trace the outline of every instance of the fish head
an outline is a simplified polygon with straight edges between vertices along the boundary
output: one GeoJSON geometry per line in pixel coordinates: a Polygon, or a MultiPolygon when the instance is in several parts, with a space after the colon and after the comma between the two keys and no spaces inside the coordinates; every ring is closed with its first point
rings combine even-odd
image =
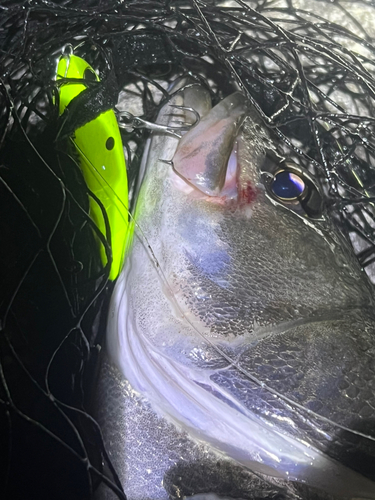
{"type": "Polygon", "coordinates": [[[176,204],[174,225],[179,238],[179,254],[194,279],[186,279],[177,285],[189,299],[191,308],[209,326],[211,334],[220,333],[224,339],[240,337],[249,339],[257,333],[262,335],[261,328],[317,316],[341,314],[343,310],[367,307],[372,304],[372,292],[355,257],[344,240],[333,219],[324,208],[323,195],[316,181],[304,168],[278,157],[274,142],[253,108],[248,108],[242,94],[235,93],[213,108],[198,125],[181,139],[173,159],[172,185],[175,189],[172,203],[176,204]],[[231,312],[228,317],[224,310],[231,306],[231,312]],[[228,324],[228,320],[235,320],[235,325],[228,324]],[[205,300],[198,299],[203,294],[205,300]]]}
{"type": "MultiPolygon", "coordinates": [[[[134,388],[149,398],[156,408],[179,426],[238,462],[254,470],[307,483],[335,494],[374,498],[374,473],[368,464],[375,461],[373,424],[375,415],[375,353],[373,299],[371,288],[354,255],[324,204],[323,191],[311,172],[281,156],[275,146],[276,141],[253,108],[239,92],[229,96],[211,109],[207,92],[203,87],[194,85],[176,94],[177,104],[193,108],[201,115],[201,121],[180,139],[154,136],[144,160],[144,174],[139,193],[135,217],[137,227],[132,248],[114,294],[108,331],[109,352],[134,388]],[[355,455],[357,472],[347,467],[355,455]],[[173,160],[167,164],[159,159],[173,160]]],[[[168,121],[171,110],[163,110],[158,119],[168,121]]]]}

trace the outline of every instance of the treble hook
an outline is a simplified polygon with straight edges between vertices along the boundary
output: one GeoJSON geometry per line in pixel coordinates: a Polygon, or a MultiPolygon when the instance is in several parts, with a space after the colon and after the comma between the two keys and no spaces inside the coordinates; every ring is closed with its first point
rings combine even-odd
{"type": "Polygon", "coordinates": [[[57,77],[57,68],[59,64],[61,58],[62,58],[66,59],[66,63],[65,74],[60,76],[66,78],[70,63],[70,58],[72,54],[73,56],[74,50],[74,49],[71,43],[66,43],[63,47],[60,54],[55,58],[56,69],[55,73],[57,77]]]}
{"type": "Polygon", "coordinates": [[[145,128],[152,131],[157,131],[169,134],[179,139],[181,138],[181,132],[189,130],[192,127],[198,124],[200,120],[200,116],[198,112],[192,108],[183,106],[173,105],[169,105],[169,106],[177,109],[181,109],[193,113],[195,117],[194,123],[188,125],[184,124],[175,127],[167,125],[163,125],[148,121],[138,116],[134,116],[134,115],[127,111],[117,111],[117,115],[119,119],[119,123],[119,127],[124,128],[133,128],[140,129],[145,128]],[[124,122],[120,121],[122,118],[124,122]]]}

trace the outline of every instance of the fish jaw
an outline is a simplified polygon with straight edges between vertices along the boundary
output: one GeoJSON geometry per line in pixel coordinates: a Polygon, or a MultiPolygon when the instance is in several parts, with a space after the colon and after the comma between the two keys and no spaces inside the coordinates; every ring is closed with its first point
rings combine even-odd
{"type": "Polygon", "coordinates": [[[234,93],[222,101],[203,117],[199,123],[188,133],[181,138],[176,152],[173,159],[174,170],[187,182],[208,196],[217,196],[222,190],[225,183],[228,163],[234,144],[235,138],[246,111],[246,102],[241,93],[234,93]]]}
{"type": "MultiPolygon", "coordinates": [[[[154,137],[150,146],[135,216],[142,232],[136,231],[132,249],[113,296],[108,327],[108,350],[111,357],[134,388],[146,397],[159,412],[196,437],[252,469],[305,482],[335,494],[375,498],[374,483],[329,457],[308,435],[303,440],[303,425],[296,436],[292,431],[303,417],[294,408],[291,414],[292,425],[287,431],[268,418],[265,397],[259,399],[265,409],[262,414],[254,412],[250,402],[245,403],[223,384],[214,381],[214,376],[234,370],[234,388],[245,374],[248,379],[251,350],[255,345],[265,345],[267,350],[288,332],[305,324],[313,324],[312,337],[321,330],[323,319],[331,323],[345,310],[362,310],[370,326],[365,338],[373,349],[372,318],[367,312],[372,303],[370,289],[349,249],[344,247],[331,219],[326,215],[318,221],[303,220],[299,215],[270,200],[261,179],[261,168],[266,146],[272,148],[272,143],[253,112],[249,111],[240,135],[236,137],[237,173],[237,197],[210,196],[183,180],[186,171],[175,172],[167,165],[157,160],[175,158],[178,142],[174,138],[154,137]]],[[[306,346],[298,352],[297,361],[302,367],[310,355],[306,346]]],[[[275,381],[258,378],[258,385],[266,391],[273,388],[275,381]]],[[[351,331],[344,331],[343,336],[351,336],[351,331]]]]}

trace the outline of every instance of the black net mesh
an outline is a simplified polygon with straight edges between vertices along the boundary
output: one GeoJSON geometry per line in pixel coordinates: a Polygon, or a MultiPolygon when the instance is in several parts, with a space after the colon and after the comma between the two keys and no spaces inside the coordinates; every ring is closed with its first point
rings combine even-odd
{"type": "MultiPolygon", "coordinates": [[[[374,134],[375,62],[375,1],[232,0],[227,2],[190,0],[104,0],[20,1],[8,0],[0,4],[0,233],[1,237],[0,342],[0,456],[5,465],[0,468],[0,497],[14,499],[91,498],[98,483],[104,480],[121,498],[125,498],[102,443],[100,430],[87,411],[93,394],[98,356],[105,326],[107,307],[112,285],[108,280],[109,266],[102,266],[97,243],[98,230],[88,214],[90,197],[75,154],[70,149],[68,139],[75,129],[116,105],[120,94],[122,107],[152,121],[168,95],[164,89],[176,76],[188,73],[208,83],[215,103],[239,86],[280,140],[278,147],[283,155],[313,171],[324,187],[327,204],[341,222],[343,231],[353,240],[361,264],[370,271],[375,257],[374,211],[375,193],[375,138],[374,134]],[[58,111],[58,83],[55,79],[57,61],[67,43],[98,71],[101,82],[76,98],[73,112],[60,118],[58,111]]],[[[134,186],[147,130],[122,130],[130,186],[134,186]]],[[[108,248],[108,234],[98,235],[108,248]]]]}

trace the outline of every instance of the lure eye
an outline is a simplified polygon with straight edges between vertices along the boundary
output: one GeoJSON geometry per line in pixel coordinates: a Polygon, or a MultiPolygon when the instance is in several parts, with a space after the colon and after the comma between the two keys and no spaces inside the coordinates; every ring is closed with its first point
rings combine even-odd
{"type": "Polygon", "coordinates": [[[112,150],[114,148],[115,142],[113,137],[108,137],[108,139],[106,141],[106,149],[108,150],[112,150]]]}
{"type": "Polygon", "coordinates": [[[271,184],[271,189],[274,195],[282,200],[289,201],[295,200],[301,196],[304,192],[306,188],[305,183],[301,177],[294,173],[284,170],[280,171],[275,175],[271,184]]]}

